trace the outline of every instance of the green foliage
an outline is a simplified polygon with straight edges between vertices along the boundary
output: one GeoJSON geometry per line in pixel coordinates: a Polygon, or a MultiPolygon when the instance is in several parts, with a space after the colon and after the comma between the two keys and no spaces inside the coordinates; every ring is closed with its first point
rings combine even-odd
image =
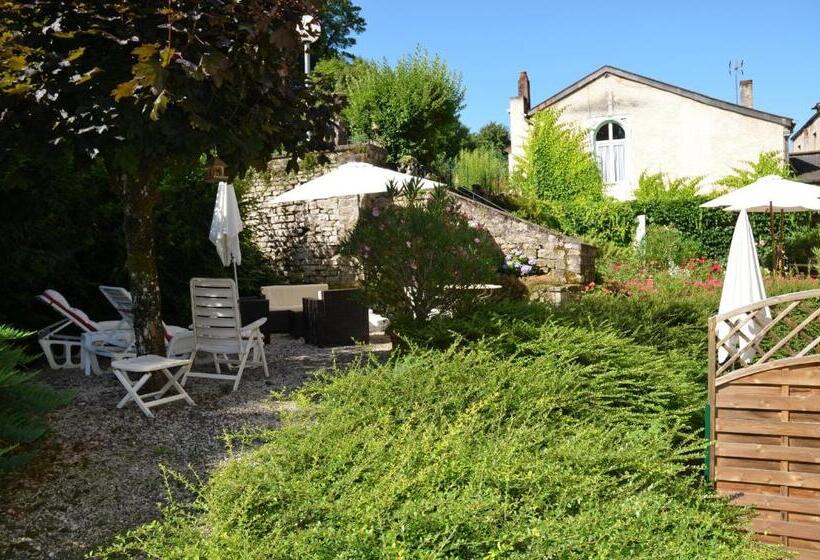
{"type": "Polygon", "coordinates": [[[453,170],[453,181],[456,186],[471,188],[477,186],[487,192],[501,192],[505,191],[508,172],[506,160],[494,149],[487,147],[480,147],[473,150],[461,150],[454,163],[453,170]]]}
{"type": "Polygon", "coordinates": [[[403,157],[414,157],[424,168],[431,168],[439,155],[454,156],[460,147],[461,140],[459,134],[462,128],[459,117],[464,101],[464,89],[461,79],[438,57],[431,57],[419,48],[413,54],[402,57],[393,68],[386,61],[363,64],[353,75],[347,91],[348,103],[342,113],[349,123],[354,138],[373,140],[385,148],[389,163],[398,164],[403,157]]]}
{"type": "Polygon", "coordinates": [[[598,200],[603,198],[603,184],[598,167],[593,156],[587,148],[587,133],[559,122],[560,114],[552,110],[538,112],[531,120],[532,125],[529,136],[524,148],[524,156],[519,159],[510,183],[523,195],[535,198],[538,202],[572,202],[579,198],[598,200]]]}
{"type": "Polygon", "coordinates": [[[482,127],[473,137],[473,141],[477,148],[485,148],[494,150],[503,157],[506,156],[505,151],[510,145],[510,135],[509,130],[505,125],[492,121],[482,127]]]}
{"type": "Polygon", "coordinates": [[[690,259],[700,257],[703,252],[703,248],[695,239],[686,237],[678,230],[672,227],[666,226],[651,225],[647,227],[646,233],[640,245],[638,252],[643,263],[651,267],[664,269],[681,264],[690,259]]]}
{"type": "Polygon", "coordinates": [[[675,200],[691,200],[698,197],[698,192],[702,177],[686,178],[671,178],[661,173],[650,174],[646,172],[642,172],[639,178],[639,184],[634,193],[635,200],[639,202],[647,202],[675,200]]]}
{"type": "Polygon", "coordinates": [[[761,153],[756,161],[746,161],[746,168],[733,168],[734,173],[721,179],[718,183],[728,188],[729,190],[739,188],[750,184],[762,177],[769,175],[777,175],[785,178],[789,178],[793,177],[793,171],[788,162],[784,160],[782,154],[775,151],[761,153]]]}
{"type": "Polygon", "coordinates": [[[48,426],[45,420],[45,413],[65,404],[71,399],[67,393],[59,393],[45,385],[35,382],[32,374],[21,371],[21,367],[30,361],[18,343],[29,334],[4,326],[0,324],[0,474],[22,465],[30,459],[33,454],[32,444],[47,432],[48,426]]]}
{"type": "Polygon", "coordinates": [[[465,216],[458,212],[453,199],[444,188],[436,188],[428,198],[421,195],[418,181],[410,181],[398,187],[392,184],[389,192],[393,198],[385,207],[378,205],[364,211],[363,216],[343,244],[342,253],[357,258],[363,269],[363,291],[368,305],[391,320],[391,327],[399,331],[409,323],[423,323],[429,319],[434,308],[443,313],[461,311],[474,303],[479,294],[477,290],[464,289],[470,285],[488,283],[494,279],[503,257],[487,232],[470,226],[465,216]]]}
{"type": "Polygon", "coordinates": [[[348,50],[356,44],[356,40],[352,35],[364,33],[367,23],[361,15],[361,8],[348,0],[324,0],[319,3],[318,18],[321,23],[322,31],[319,38],[311,47],[311,51],[317,59],[323,59],[341,57],[350,59],[353,55],[348,50]]]}
{"type": "MultiPolygon", "coordinates": [[[[15,204],[0,205],[0,250],[7,262],[4,275],[0,275],[0,322],[35,330],[56,320],[54,313],[34,298],[48,288],[57,289],[96,320],[112,318],[113,310],[97,289],[100,284],[130,287],[125,267],[125,242],[122,229],[122,202],[108,183],[104,169],[76,167],[68,157],[38,163],[21,155],[21,159],[0,173],[0,196],[6,200],[16,200],[15,204]]],[[[222,266],[208,237],[217,186],[204,181],[204,169],[199,165],[190,170],[168,173],[159,181],[159,202],[155,215],[155,247],[162,295],[162,317],[167,323],[185,326],[190,323],[188,283],[192,276],[232,276],[231,270],[222,266]]],[[[270,264],[250,239],[252,232],[249,225],[240,237],[243,259],[239,272],[240,294],[252,292],[262,285],[278,282],[270,264]]],[[[234,181],[238,196],[242,197],[246,181],[234,181]]],[[[241,201],[241,212],[246,216],[244,205],[255,202],[241,201]]]]}
{"type": "Polygon", "coordinates": [[[319,88],[307,88],[301,68],[301,49],[295,27],[305,13],[316,14],[313,5],[300,0],[201,3],[193,0],[180,0],[169,4],[149,2],[25,2],[14,0],[0,3],[0,102],[0,162],[18,157],[15,152],[33,147],[38,154],[48,153],[54,145],[82,155],[83,162],[100,161],[112,185],[121,196],[127,255],[125,261],[132,289],[143,296],[134,300],[136,344],[138,352],[162,353],[161,299],[154,250],[154,209],[160,197],[158,184],[166,173],[194,168],[201,155],[215,150],[229,165],[232,173],[240,173],[253,164],[265,164],[273,151],[288,152],[294,165],[300,154],[323,145],[332,107],[319,88]]]}
{"type": "Polygon", "coordinates": [[[584,304],[587,314],[562,315],[537,304],[508,304],[477,308],[471,315],[432,321],[417,336],[442,342],[443,350],[415,349],[384,364],[374,362],[322,376],[299,394],[299,410],[285,418],[283,429],[255,435],[262,445],[237,457],[214,473],[193,504],[171,503],[163,518],[123,536],[104,554],[169,558],[474,558],[653,559],[657,558],[750,559],[778,558],[779,551],[753,542],[741,527],[745,514],[703,488],[698,466],[702,460],[702,407],[705,397],[702,361],[672,350],[659,352],[650,339],[645,346],[613,327],[623,321],[634,324],[651,315],[667,317],[659,330],[668,332],[695,319],[698,311],[669,303],[665,312],[644,301],[630,308],[618,297],[602,310],[614,326],[602,325],[599,295],[584,304]]]}

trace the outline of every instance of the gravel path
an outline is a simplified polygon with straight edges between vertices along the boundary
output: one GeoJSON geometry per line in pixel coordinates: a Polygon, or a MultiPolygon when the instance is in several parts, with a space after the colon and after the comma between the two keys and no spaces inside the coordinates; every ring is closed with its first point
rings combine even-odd
{"type": "MultiPolygon", "coordinates": [[[[0,559],[49,558],[69,559],[82,557],[90,550],[109,541],[114,535],[155,518],[165,493],[160,465],[202,475],[227,456],[221,435],[244,428],[277,426],[278,420],[270,391],[291,390],[303,384],[316,370],[338,363],[343,366],[366,350],[360,347],[320,349],[283,336],[274,338],[267,348],[271,378],[265,379],[261,369],[246,370],[239,391],[231,392],[231,383],[204,379],[190,379],[186,389],[198,405],[194,408],[177,402],[155,409],[155,419],[148,419],[132,404],[118,410],[114,407],[125,392],[113,375],[85,377],[79,370],[41,372],[42,380],[58,388],[75,391],[75,401],[51,415],[52,430],[34,461],[14,478],[0,482],[0,559]]],[[[384,339],[375,339],[368,349],[386,354],[391,345],[384,339]]]]}

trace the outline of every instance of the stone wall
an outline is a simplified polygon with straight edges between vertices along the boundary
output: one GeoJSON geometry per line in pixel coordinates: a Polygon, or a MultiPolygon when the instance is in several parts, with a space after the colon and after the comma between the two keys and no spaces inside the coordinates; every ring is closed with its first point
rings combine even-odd
{"type": "MultiPolygon", "coordinates": [[[[266,175],[258,177],[246,196],[253,202],[247,206],[256,209],[246,213],[245,222],[258,246],[288,283],[327,283],[334,287],[349,286],[357,283],[358,271],[355,263],[339,255],[340,243],[357,222],[361,208],[373,202],[364,199],[381,195],[350,196],[303,202],[273,204],[271,198],[297,185],[329,171],[336,166],[349,161],[361,161],[380,164],[381,151],[371,146],[341,147],[329,156],[330,163],[308,169],[304,167],[297,173],[285,173],[286,160],[273,160],[266,175]]],[[[474,224],[480,224],[488,230],[502,251],[509,253],[517,250],[537,259],[537,264],[555,278],[556,284],[575,284],[593,281],[596,249],[575,239],[520,219],[513,215],[453,193],[461,209],[474,224]]]]}
{"type": "Polygon", "coordinates": [[[557,284],[574,284],[587,283],[594,280],[596,248],[576,239],[519,218],[508,212],[497,209],[454,193],[461,211],[469,217],[472,225],[483,225],[506,255],[519,250],[526,256],[536,259],[536,264],[555,279],[557,284]]]}

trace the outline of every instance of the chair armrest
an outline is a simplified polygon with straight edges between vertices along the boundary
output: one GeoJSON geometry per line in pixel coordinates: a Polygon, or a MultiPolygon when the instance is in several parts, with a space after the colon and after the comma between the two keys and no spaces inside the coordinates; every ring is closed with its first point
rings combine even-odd
{"type": "Polygon", "coordinates": [[[267,316],[262,318],[258,319],[249,324],[242,327],[242,331],[253,330],[258,330],[267,320],[267,316]]]}

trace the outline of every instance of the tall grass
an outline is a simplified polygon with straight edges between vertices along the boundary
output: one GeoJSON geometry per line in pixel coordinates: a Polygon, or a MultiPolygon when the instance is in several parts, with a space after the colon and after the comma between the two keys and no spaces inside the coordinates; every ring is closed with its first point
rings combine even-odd
{"type": "Polygon", "coordinates": [[[501,193],[506,189],[508,172],[506,161],[496,149],[485,147],[481,147],[471,150],[462,149],[455,160],[452,173],[455,186],[471,188],[477,186],[490,193],[501,193]]]}
{"type": "MultiPolygon", "coordinates": [[[[299,411],[284,417],[284,429],[262,433],[260,446],[218,468],[192,505],[170,502],[160,519],[119,538],[103,555],[167,558],[453,559],[457,558],[610,559],[617,558],[758,559],[778,557],[773,550],[754,543],[740,528],[744,514],[704,489],[699,466],[703,449],[700,417],[704,396],[700,358],[665,345],[657,335],[640,345],[614,308],[608,321],[592,320],[580,306],[571,315],[538,305],[508,304],[480,309],[470,317],[436,322],[429,332],[414,334],[431,348],[412,346],[386,363],[365,362],[346,372],[329,371],[299,392],[299,411]]],[[[700,319],[696,309],[650,310],[646,302],[636,309],[668,319],[662,331],[700,319]]]]}

